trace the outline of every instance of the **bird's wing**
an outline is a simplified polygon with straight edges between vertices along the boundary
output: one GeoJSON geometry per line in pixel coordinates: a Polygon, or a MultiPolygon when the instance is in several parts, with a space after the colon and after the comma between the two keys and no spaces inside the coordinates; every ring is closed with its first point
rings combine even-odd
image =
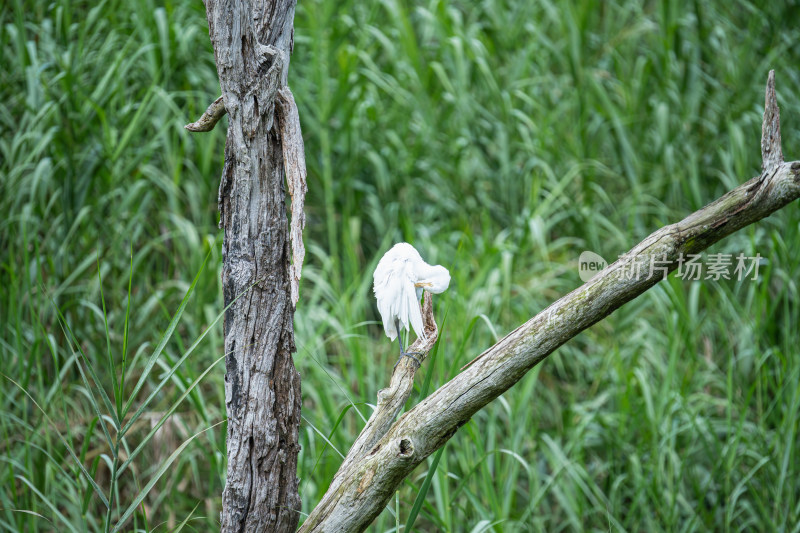
{"type": "Polygon", "coordinates": [[[396,338],[398,333],[396,329],[395,320],[397,316],[394,308],[398,299],[398,285],[391,278],[387,278],[375,283],[374,290],[377,302],[377,307],[382,319],[385,332],[388,337],[392,340],[396,338]]]}
{"type": "Polygon", "coordinates": [[[399,299],[402,311],[399,315],[407,330],[409,322],[418,338],[425,338],[422,316],[420,307],[420,303],[415,286],[416,276],[413,271],[413,266],[410,261],[407,261],[404,266],[402,289],[402,293],[399,299]]]}
{"type": "Polygon", "coordinates": [[[402,287],[405,282],[405,261],[390,251],[381,259],[374,273],[374,289],[378,310],[381,316],[386,335],[393,341],[398,335],[395,320],[399,319],[403,327],[408,328],[408,319],[401,313],[402,287]]]}

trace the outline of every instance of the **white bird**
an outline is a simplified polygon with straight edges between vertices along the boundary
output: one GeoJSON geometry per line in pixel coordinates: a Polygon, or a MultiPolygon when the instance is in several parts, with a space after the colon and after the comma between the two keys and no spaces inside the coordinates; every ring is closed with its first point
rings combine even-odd
{"type": "Polygon", "coordinates": [[[419,338],[425,338],[420,303],[423,289],[437,295],[446,290],[450,282],[450,275],[447,269],[440,265],[432,266],[426,263],[414,247],[407,243],[397,243],[380,260],[373,275],[374,283],[374,292],[386,335],[393,341],[397,336],[402,356],[408,356],[420,363],[413,353],[406,352],[402,339],[401,330],[409,331],[409,325],[419,338]]]}

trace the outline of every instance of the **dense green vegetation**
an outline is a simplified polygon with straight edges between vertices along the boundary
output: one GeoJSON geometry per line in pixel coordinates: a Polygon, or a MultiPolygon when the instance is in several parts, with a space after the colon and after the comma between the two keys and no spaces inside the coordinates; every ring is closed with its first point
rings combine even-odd
{"type": "MultiPolygon", "coordinates": [[[[309,172],[307,260],[296,319],[297,365],[303,377],[301,488],[304,513],[318,501],[388,376],[397,353],[377,324],[370,275],[379,256],[394,241],[409,240],[432,262],[445,264],[454,276],[451,289],[435,301],[444,336],[419,379],[437,387],[498,338],[580,283],[576,258],[586,249],[612,260],[653,230],[690,212],[758,173],[763,88],[769,68],[776,69],[786,157],[800,160],[800,10],[786,2],[467,1],[377,2],[303,0],[298,7],[290,83],[301,110],[309,172]]],[[[225,458],[224,400],[216,202],[225,131],[191,135],[182,129],[219,93],[202,2],[14,0],[0,6],[0,355],[0,529],[16,531],[99,531],[136,509],[124,529],[207,531],[218,522],[225,458]],[[170,322],[192,286],[179,320],[170,322]],[[119,446],[114,434],[127,424],[119,446]]],[[[800,217],[796,204],[716,245],[710,252],[765,257],[757,281],[685,281],[673,276],[566,345],[460,430],[444,449],[414,528],[423,531],[797,531],[800,526],[800,327],[800,217]]],[[[399,517],[387,509],[372,528],[384,532],[406,522],[432,458],[399,491],[399,517]]]]}

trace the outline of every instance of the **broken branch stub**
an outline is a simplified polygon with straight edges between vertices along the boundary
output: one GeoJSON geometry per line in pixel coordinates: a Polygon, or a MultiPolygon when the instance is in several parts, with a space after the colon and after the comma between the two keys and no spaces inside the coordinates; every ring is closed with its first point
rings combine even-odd
{"type": "Polygon", "coordinates": [[[226,114],[226,109],[223,100],[223,96],[220,96],[210,104],[201,117],[196,121],[184,126],[185,129],[192,132],[207,132],[212,130],[220,119],[226,114]]]}
{"type": "Polygon", "coordinates": [[[762,128],[761,150],[762,156],[762,170],[766,171],[770,170],[783,162],[783,157],[781,145],[780,118],[775,89],[775,75],[774,70],[770,70],[768,76],[768,80],[765,93],[765,108],[763,117],[762,128]]]}

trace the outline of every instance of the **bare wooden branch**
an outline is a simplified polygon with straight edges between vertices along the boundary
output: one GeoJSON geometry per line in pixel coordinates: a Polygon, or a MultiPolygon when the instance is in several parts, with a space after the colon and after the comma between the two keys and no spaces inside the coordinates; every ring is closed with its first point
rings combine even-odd
{"type": "Polygon", "coordinates": [[[800,162],[778,164],[677,223],[657,230],[588,282],[560,299],[481,354],[474,363],[401,417],[368,452],[358,451],[359,460],[344,462],[329,489],[301,527],[302,532],[348,532],[364,530],[384,508],[400,483],[422,461],[441,446],[480,409],[512,386],[537,364],[572,337],[611,314],[614,310],[643,293],[680,265],[683,257],[698,253],[732,233],[773,213],[800,197],[800,162]],[[651,265],[652,259],[665,269],[655,275],[640,265],[651,265]]]}
{"type": "Polygon", "coordinates": [[[185,129],[192,132],[207,132],[212,130],[220,119],[226,114],[226,111],[222,96],[220,96],[210,104],[201,117],[196,121],[184,126],[185,129]]]}
{"type": "Polygon", "coordinates": [[[768,171],[783,162],[781,142],[779,106],[778,108],[775,87],[775,75],[774,70],[770,70],[769,72],[765,95],[765,109],[763,117],[761,146],[762,160],[762,171],[768,171]]]}
{"type": "Polygon", "coordinates": [[[280,130],[284,165],[288,189],[291,199],[291,220],[290,231],[292,254],[292,263],[290,267],[291,298],[293,306],[296,306],[299,296],[299,284],[305,253],[302,235],[305,224],[304,202],[307,189],[306,177],[307,173],[304,152],[304,147],[298,110],[292,93],[287,85],[278,91],[276,108],[280,130]]]}
{"type": "MultiPolygon", "coordinates": [[[[403,356],[395,367],[391,378],[389,387],[379,391],[377,397],[377,405],[370,418],[349,451],[332,482],[331,486],[341,484],[344,478],[340,475],[348,470],[350,464],[361,460],[386,433],[404,406],[413,389],[414,378],[419,366],[413,359],[403,356]]],[[[438,328],[433,315],[431,293],[425,292],[422,310],[425,338],[419,338],[408,348],[408,352],[417,353],[419,361],[423,362],[438,338],[438,328]]]]}

